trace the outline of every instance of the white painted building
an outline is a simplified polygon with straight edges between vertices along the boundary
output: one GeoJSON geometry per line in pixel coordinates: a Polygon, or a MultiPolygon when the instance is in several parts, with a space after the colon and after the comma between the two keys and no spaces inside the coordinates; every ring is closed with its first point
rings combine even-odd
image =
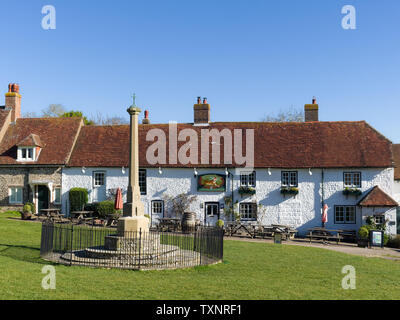
{"type": "MultiPolygon", "coordinates": [[[[321,226],[321,210],[324,204],[329,205],[327,228],[357,230],[365,221],[367,215],[374,216],[377,222],[388,220],[388,233],[396,234],[396,203],[391,197],[394,193],[394,172],[391,145],[389,141],[364,122],[326,122],[314,121],[318,114],[318,104],[306,105],[306,119],[309,106],[314,120],[302,123],[211,123],[208,115],[196,113],[207,109],[208,104],[195,104],[195,119],[194,124],[178,124],[178,132],[193,128],[201,137],[203,129],[254,130],[255,151],[254,158],[254,171],[242,168],[233,161],[231,165],[224,162],[212,165],[200,162],[184,164],[168,162],[172,155],[167,156],[167,163],[153,164],[148,162],[146,153],[153,142],[146,138],[150,129],[168,130],[168,125],[141,125],[139,129],[139,160],[141,168],[140,183],[145,210],[151,216],[152,224],[156,224],[158,218],[170,216],[163,196],[175,196],[182,193],[189,193],[198,197],[191,205],[190,211],[196,212],[198,219],[205,224],[214,225],[218,219],[229,220],[224,214],[224,210],[233,206],[243,220],[252,223],[293,225],[302,236],[312,227],[321,226]],[[202,191],[199,181],[203,175],[215,175],[219,191],[202,191]],[[239,195],[240,186],[248,186],[256,190],[254,195],[239,195]],[[357,191],[359,195],[343,194],[347,188],[357,191]],[[298,192],[293,194],[282,193],[282,189],[298,192]],[[229,196],[233,199],[231,204],[228,200],[229,196]],[[204,107],[198,111],[197,106],[204,107]]],[[[62,170],[62,209],[64,213],[69,213],[68,192],[72,187],[83,187],[89,190],[89,203],[105,200],[111,191],[121,187],[126,193],[128,182],[129,126],[88,127],[82,128],[68,165],[62,170]]],[[[224,145],[214,141],[222,149],[224,145]]]]}
{"type": "MultiPolygon", "coordinates": [[[[226,192],[205,192],[197,190],[197,179],[194,175],[194,169],[187,169],[163,168],[161,174],[157,168],[147,168],[145,172],[145,190],[141,198],[145,206],[145,211],[151,216],[153,224],[157,223],[157,218],[161,218],[170,214],[164,205],[164,195],[177,195],[183,193],[189,193],[198,197],[191,205],[190,211],[195,212],[202,223],[214,225],[218,218],[229,220],[231,216],[225,217],[223,209],[229,206],[225,201],[225,197],[230,197],[233,189],[233,202],[238,201],[237,209],[244,215],[248,211],[250,222],[256,220],[265,225],[276,224],[285,224],[294,226],[303,234],[311,227],[321,226],[321,204],[323,200],[329,206],[327,228],[356,230],[364,223],[367,215],[384,215],[389,221],[388,232],[396,235],[396,208],[377,207],[373,208],[364,208],[356,205],[375,185],[388,194],[392,194],[393,182],[393,169],[365,169],[355,168],[351,171],[334,169],[310,169],[289,170],[298,174],[298,195],[285,195],[281,193],[282,173],[287,170],[273,169],[256,169],[255,195],[241,196],[238,192],[241,182],[240,175],[228,176],[226,180],[226,192]],[[363,196],[343,195],[344,184],[343,173],[353,171],[361,174],[361,185],[363,196]],[[252,211],[247,208],[257,204],[252,220],[252,211]],[[348,219],[342,216],[342,211],[348,210],[348,219]],[[215,211],[209,207],[216,207],[215,211]],[[324,176],[322,180],[322,171],[324,176]]],[[[64,168],[62,176],[62,190],[66,191],[73,187],[82,187],[89,190],[89,203],[107,199],[107,191],[115,189],[119,187],[126,191],[128,183],[128,168],[122,174],[122,168],[86,168],[84,175],[81,168],[64,168]],[[96,173],[104,175],[104,185],[95,186],[94,182],[96,173]]],[[[197,169],[198,175],[215,173],[225,176],[225,169],[197,169]]],[[[63,212],[68,212],[68,192],[63,193],[63,212]]]]}

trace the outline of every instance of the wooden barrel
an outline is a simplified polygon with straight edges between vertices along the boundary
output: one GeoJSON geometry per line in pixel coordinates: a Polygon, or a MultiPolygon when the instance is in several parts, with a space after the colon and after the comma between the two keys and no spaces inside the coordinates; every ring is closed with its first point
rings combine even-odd
{"type": "Polygon", "coordinates": [[[182,232],[186,233],[190,233],[195,231],[196,223],[196,213],[192,212],[185,212],[182,217],[182,232]]]}

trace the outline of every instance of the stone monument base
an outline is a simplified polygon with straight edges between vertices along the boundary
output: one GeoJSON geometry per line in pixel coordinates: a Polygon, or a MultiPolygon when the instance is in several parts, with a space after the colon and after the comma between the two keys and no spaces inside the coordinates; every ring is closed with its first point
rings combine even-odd
{"type": "Polygon", "coordinates": [[[149,220],[147,217],[143,216],[135,216],[133,217],[121,217],[118,221],[117,230],[117,234],[120,236],[126,236],[127,233],[132,232],[146,232],[146,234],[149,230],[149,220]]]}

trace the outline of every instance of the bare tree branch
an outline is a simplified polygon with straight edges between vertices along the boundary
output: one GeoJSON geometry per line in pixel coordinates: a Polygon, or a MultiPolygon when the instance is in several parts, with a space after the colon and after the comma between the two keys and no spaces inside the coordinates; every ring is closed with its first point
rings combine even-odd
{"type": "Polygon", "coordinates": [[[300,109],[296,109],[292,107],[287,110],[283,111],[279,111],[276,115],[272,114],[270,114],[266,116],[261,120],[264,122],[303,122],[304,120],[304,111],[300,109]]]}

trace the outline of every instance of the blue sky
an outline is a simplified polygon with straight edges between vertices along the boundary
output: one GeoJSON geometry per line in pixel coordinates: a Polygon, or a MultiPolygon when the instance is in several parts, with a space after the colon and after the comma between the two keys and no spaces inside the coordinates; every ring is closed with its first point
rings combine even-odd
{"type": "Polygon", "coordinates": [[[137,96],[137,105],[150,111],[151,121],[155,123],[171,121],[188,122],[193,121],[193,106],[197,96],[206,96],[212,108],[212,121],[257,121],[266,115],[293,107],[300,109],[316,95],[320,108],[320,121],[365,120],[394,142],[400,142],[399,118],[400,114],[400,37],[400,0],[347,0],[286,0],[272,1],[180,0],[112,1],[72,0],[20,1],[2,1],[2,9],[0,34],[3,42],[0,52],[0,91],[5,93],[9,82],[19,82],[23,96],[22,112],[39,112],[50,104],[62,104],[68,109],[78,109],[89,115],[98,111],[104,114],[127,117],[126,109],[130,104],[133,91],[137,96]],[[356,8],[357,30],[344,30],[341,25],[343,6],[350,4],[356,8]],[[56,30],[42,30],[42,6],[51,4],[56,8],[56,30]]]}

